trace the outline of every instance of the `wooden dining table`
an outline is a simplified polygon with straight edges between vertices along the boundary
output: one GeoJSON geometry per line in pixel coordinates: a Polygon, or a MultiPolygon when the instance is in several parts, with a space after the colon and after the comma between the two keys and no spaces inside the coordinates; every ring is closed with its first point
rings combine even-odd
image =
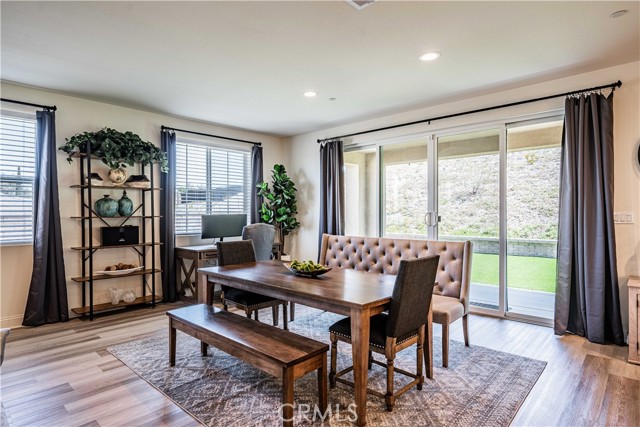
{"type": "MultiPolygon", "coordinates": [[[[350,269],[335,268],[324,274],[313,278],[300,276],[290,272],[280,261],[264,261],[258,262],[203,268],[198,269],[198,303],[206,303],[210,289],[207,285],[209,280],[224,285],[253,292],[323,310],[351,317],[353,370],[357,419],[355,424],[363,427],[366,423],[366,410],[368,375],[368,360],[370,325],[370,317],[388,309],[396,277],[394,275],[367,273],[350,269]]],[[[432,316],[430,308],[426,330],[424,358],[427,377],[432,379],[433,373],[432,328],[432,316]]]]}

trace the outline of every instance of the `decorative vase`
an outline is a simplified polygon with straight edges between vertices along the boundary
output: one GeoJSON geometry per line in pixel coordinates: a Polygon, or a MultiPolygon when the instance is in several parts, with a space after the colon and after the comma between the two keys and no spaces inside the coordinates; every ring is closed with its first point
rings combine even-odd
{"type": "Polygon", "coordinates": [[[123,290],[118,288],[113,287],[109,289],[109,291],[111,299],[111,303],[114,305],[118,304],[123,295],[123,290]]]}
{"type": "Polygon", "coordinates": [[[119,168],[115,169],[110,169],[108,177],[114,184],[119,185],[124,184],[124,183],[127,179],[127,171],[123,168],[119,168]]]}
{"type": "Polygon", "coordinates": [[[130,198],[129,199],[125,190],[122,197],[118,202],[118,212],[120,216],[126,217],[130,216],[133,212],[133,203],[130,198]]]}
{"type": "Polygon", "coordinates": [[[123,300],[127,303],[131,303],[135,301],[136,297],[135,292],[132,290],[134,289],[127,289],[123,292],[122,296],[123,300]]]}
{"type": "Polygon", "coordinates": [[[112,217],[118,215],[118,202],[113,199],[111,199],[109,195],[105,195],[102,199],[97,200],[94,204],[94,208],[96,212],[99,216],[106,217],[112,217]]]}

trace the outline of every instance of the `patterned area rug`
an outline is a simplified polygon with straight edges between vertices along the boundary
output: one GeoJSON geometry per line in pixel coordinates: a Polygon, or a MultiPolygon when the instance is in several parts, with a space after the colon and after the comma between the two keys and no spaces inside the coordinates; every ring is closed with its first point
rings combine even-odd
{"type": "MultiPolygon", "coordinates": [[[[367,426],[508,426],[545,367],[545,362],[475,346],[467,347],[456,341],[450,341],[449,369],[441,368],[441,342],[437,338],[434,342],[434,380],[427,380],[422,391],[413,388],[398,399],[393,412],[386,412],[383,400],[369,394],[367,408],[367,426]]],[[[282,392],[280,381],[214,348],[209,348],[209,357],[201,357],[198,341],[178,331],[176,366],[171,368],[168,363],[168,336],[156,336],[111,347],[108,350],[141,377],[169,397],[203,424],[209,426],[282,426],[280,414],[282,392]]],[[[330,411],[314,415],[314,406],[317,402],[316,374],[311,373],[295,382],[295,425],[349,426],[353,417],[353,389],[339,383],[329,394],[330,411]]],[[[290,323],[290,331],[321,341],[329,341],[328,327],[342,316],[298,306],[296,310],[296,320],[290,323]]],[[[369,374],[369,387],[383,392],[386,388],[386,369],[374,364],[369,374]]],[[[395,366],[415,373],[415,346],[398,353],[395,366]]],[[[351,346],[339,342],[338,349],[338,371],[351,364],[351,346]]],[[[409,380],[405,377],[396,373],[396,390],[409,380]]],[[[267,310],[263,310],[262,321],[270,322],[267,310]]],[[[377,360],[383,361],[383,357],[374,354],[377,360]]]]}

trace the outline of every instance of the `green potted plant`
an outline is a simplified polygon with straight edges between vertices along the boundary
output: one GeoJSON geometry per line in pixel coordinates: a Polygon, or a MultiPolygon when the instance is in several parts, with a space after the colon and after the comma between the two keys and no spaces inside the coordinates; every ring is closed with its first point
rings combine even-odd
{"type": "Polygon", "coordinates": [[[152,143],[141,139],[140,136],[129,131],[122,132],[106,127],[98,131],[80,133],[65,139],[66,143],[58,148],[68,154],[67,160],[71,163],[76,153],[86,153],[89,143],[91,148],[91,153],[97,157],[111,169],[109,177],[116,183],[120,183],[126,181],[126,172],[124,168],[139,163],[145,165],[156,163],[160,164],[161,172],[168,172],[168,161],[166,153],[152,143]]]}
{"type": "Polygon", "coordinates": [[[258,195],[263,197],[264,201],[259,209],[259,213],[263,222],[273,224],[276,228],[277,232],[277,236],[284,249],[284,237],[289,234],[301,225],[294,216],[297,212],[296,189],[293,181],[289,178],[283,165],[275,164],[272,173],[272,187],[270,188],[268,182],[263,182],[257,185],[258,191],[258,195]]]}

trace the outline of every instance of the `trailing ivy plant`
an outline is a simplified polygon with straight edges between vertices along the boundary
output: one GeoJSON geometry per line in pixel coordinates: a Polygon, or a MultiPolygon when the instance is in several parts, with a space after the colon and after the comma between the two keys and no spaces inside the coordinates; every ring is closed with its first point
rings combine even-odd
{"type": "Polygon", "coordinates": [[[272,175],[272,185],[270,189],[268,182],[263,182],[257,185],[258,191],[258,195],[263,197],[264,201],[259,210],[260,217],[264,223],[274,224],[280,237],[280,241],[284,248],[284,238],[301,225],[294,216],[298,213],[297,208],[296,194],[297,190],[293,181],[289,178],[283,165],[277,164],[273,166],[272,175]]]}
{"type": "Polygon", "coordinates": [[[100,158],[104,164],[108,165],[112,170],[140,163],[146,165],[153,163],[159,163],[162,172],[168,172],[168,163],[167,154],[151,142],[142,140],[140,136],[129,131],[122,132],[106,127],[98,131],[80,133],[65,139],[66,143],[58,148],[68,154],[67,160],[70,164],[73,159],[73,155],[77,153],[86,153],[88,144],[90,144],[92,154],[100,158]]]}

